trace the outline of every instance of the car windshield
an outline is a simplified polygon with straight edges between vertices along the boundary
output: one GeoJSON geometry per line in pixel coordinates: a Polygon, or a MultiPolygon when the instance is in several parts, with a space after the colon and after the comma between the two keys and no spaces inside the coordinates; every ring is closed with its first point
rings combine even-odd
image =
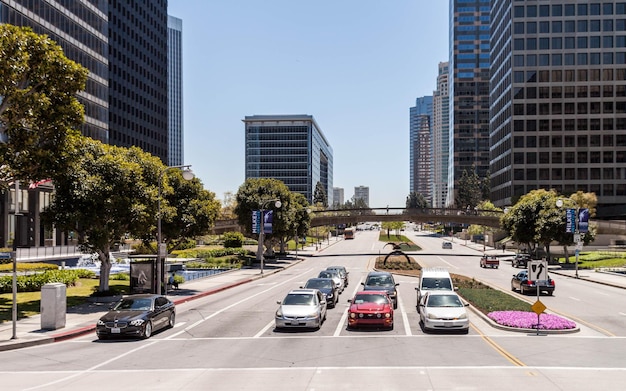
{"type": "Polygon", "coordinates": [[[120,301],[113,309],[116,310],[151,310],[152,301],[147,298],[137,299],[127,298],[120,301]]]}
{"type": "Polygon", "coordinates": [[[333,278],[334,276],[331,272],[327,271],[323,271],[319,273],[318,277],[321,278],[333,278]]]}
{"type": "Polygon", "coordinates": [[[427,290],[453,290],[449,279],[429,278],[428,277],[423,279],[422,284],[422,289],[427,290]]]}
{"type": "Polygon", "coordinates": [[[367,279],[366,285],[371,286],[386,286],[393,285],[393,281],[391,277],[389,276],[372,276],[367,279]]]}
{"type": "Polygon", "coordinates": [[[328,280],[310,280],[306,283],[305,287],[309,289],[315,289],[332,288],[332,281],[328,280]]]}
{"type": "Polygon", "coordinates": [[[428,297],[427,306],[430,307],[462,307],[463,305],[458,296],[454,295],[432,295],[428,297]]]}
{"type": "Polygon", "coordinates": [[[283,302],[283,305],[313,305],[314,303],[314,296],[310,294],[288,294],[285,298],[283,302]]]}
{"type": "Polygon", "coordinates": [[[373,303],[379,304],[383,304],[388,303],[386,296],[378,294],[358,294],[353,301],[354,304],[373,303]]]}

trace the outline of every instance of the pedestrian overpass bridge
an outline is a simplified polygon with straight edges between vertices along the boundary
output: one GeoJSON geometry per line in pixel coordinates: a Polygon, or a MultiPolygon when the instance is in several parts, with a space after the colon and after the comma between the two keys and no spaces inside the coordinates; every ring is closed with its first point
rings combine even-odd
{"type": "MultiPolygon", "coordinates": [[[[311,212],[311,227],[330,226],[341,224],[349,224],[353,225],[362,222],[410,221],[416,223],[427,223],[448,224],[452,223],[468,225],[479,225],[496,228],[500,228],[500,219],[503,214],[503,211],[485,210],[474,210],[447,208],[423,208],[386,207],[382,208],[356,209],[329,209],[311,212]]],[[[614,220],[608,221],[598,220],[593,222],[598,226],[598,234],[607,234],[626,235],[626,220],[614,220]]],[[[236,219],[217,220],[212,233],[219,234],[231,231],[242,231],[236,219]]]]}

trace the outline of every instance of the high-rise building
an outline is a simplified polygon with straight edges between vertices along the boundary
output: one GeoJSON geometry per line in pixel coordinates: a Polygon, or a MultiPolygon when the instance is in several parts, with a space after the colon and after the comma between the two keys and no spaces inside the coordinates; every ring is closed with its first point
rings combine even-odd
{"type": "Polygon", "coordinates": [[[170,166],[184,165],[184,148],[183,107],[183,78],[182,55],[182,20],[170,15],[168,18],[168,102],[169,106],[168,111],[168,157],[167,164],[170,166]]]}
{"type": "Polygon", "coordinates": [[[410,161],[410,193],[415,192],[421,194],[431,205],[432,201],[432,180],[433,168],[431,136],[431,122],[433,111],[433,96],[426,96],[416,99],[416,105],[410,108],[410,126],[409,137],[410,141],[409,145],[410,161]]]}
{"type": "Polygon", "coordinates": [[[441,62],[438,66],[437,88],[433,94],[433,106],[431,123],[432,129],[432,207],[439,208],[445,207],[445,203],[447,198],[448,188],[449,144],[449,117],[448,72],[449,74],[448,62],[441,62]]]}
{"type": "Polygon", "coordinates": [[[355,202],[355,204],[357,200],[361,200],[366,204],[364,205],[370,206],[369,201],[369,187],[363,186],[356,186],[354,189],[354,196],[353,198],[355,202]]]}
{"type": "Polygon", "coordinates": [[[598,217],[626,216],[626,3],[622,1],[589,1],[559,0],[551,2],[495,0],[493,6],[491,93],[491,198],[495,204],[502,207],[513,203],[521,196],[535,189],[554,189],[566,195],[579,191],[596,193],[598,200],[598,217]]]}
{"type": "Polygon", "coordinates": [[[342,188],[337,187],[333,187],[333,201],[332,206],[342,206],[344,203],[344,189],[342,188]]]}
{"type": "Polygon", "coordinates": [[[313,202],[314,193],[317,183],[321,183],[326,193],[328,205],[333,205],[333,155],[332,148],[312,115],[255,115],[246,117],[243,121],[245,125],[245,178],[275,178],[285,183],[291,191],[303,194],[309,202],[313,202]]]}
{"type": "MultiPolygon", "coordinates": [[[[449,66],[450,142],[450,163],[448,169],[448,190],[446,206],[454,206],[458,183],[464,172],[475,171],[479,178],[483,179],[489,176],[490,153],[489,136],[489,110],[490,0],[451,0],[449,13],[450,19],[450,51],[449,66]]],[[[462,208],[467,205],[455,205],[462,208]]]]}
{"type": "Polygon", "coordinates": [[[168,161],[168,29],[167,0],[136,1],[124,0],[109,0],[108,4],[109,28],[109,143],[115,145],[125,147],[136,146],[153,155],[159,157],[166,165],[168,161]]]}

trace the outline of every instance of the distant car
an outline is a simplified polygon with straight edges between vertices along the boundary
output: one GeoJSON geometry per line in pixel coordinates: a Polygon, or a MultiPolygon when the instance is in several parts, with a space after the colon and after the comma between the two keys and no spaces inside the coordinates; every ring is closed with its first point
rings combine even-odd
{"type": "Polygon", "coordinates": [[[480,259],[480,267],[483,268],[498,268],[499,266],[499,260],[498,258],[493,256],[483,255],[480,259]]]}
{"type": "Polygon", "coordinates": [[[442,245],[442,249],[452,249],[452,242],[448,241],[443,241],[442,245]]]}
{"type": "Polygon", "coordinates": [[[369,272],[365,280],[362,284],[365,291],[378,291],[383,290],[387,292],[389,296],[393,303],[393,308],[397,310],[398,302],[397,292],[396,288],[399,284],[395,282],[392,274],[388,272],[369,272]]]}
{"type": "Polygon", "coordinates": [[[528,275],[528,270],[523,270],[512,276],[511,285],[512,291],[519,290],[521,294],[525,294],[529,292],[537,292],[537,289],[539,289],[539,293],[545,292],[549,295],[553,295],[555,288],[555,282],[548,276],[548,280],[529,280],[528,275]]]}
{"type": "Polygon", "coordinates": [[[440,330],[459,330],[465,333],[469,332],[469,322],[466,309],[467,304],[463,302],[456,292],[450,291],[427,291],[422,297],[420,304],[420,320],[425,331],[440,330]]]}
{"type": "Polygon", "coordinates": [[[323,270],[318,274],[318,278],[330,278],[334,280],[338,293],[344,292],[343,291],[345,287],[344,282],[344,281],[342,277],[337,270],[323,270]]]}
{"type": "Polygon", "coordinates": [[[343,278],[344,280],[344,287],[347,287],[348,285],[348,276],[349,272],[347,270],[344,266],[331,266],[326,269],[327,270],[338,270],[343,278]]]}
{"type": "Polygon", "coordinates": [[[526,268],[531,258],[529,254],[525,254],[521,253],[520,254],[516,254],[512,261],[512,266],[517,268],[522,267],[526,268]]]}
{"type": "Polygon", "coordinates": [[[393,303],[388,295],[387,291],[382,290],[380,291],[360,291],[356,293],[353,299],[349,300],[351,304],[348,313],[348,327],[349,329],[361,326],[376,326],[393,329],[394,325],[394,318],[393,303]]]}
{"type": "Polygon", "coordinates": [[[319,329],[326,318],[327,312],[327,303],[324,294],[317,289],[296,289],[289,292],[282,301],[278,301],[279,307],[275,314],[275,325],[276,329],[289,328],[312,328],[319,329]]]}
{"type": "Polygon", "coordinates": [[[318,289],[325,295],[327,303],[328,308],[334,308],[338,302],[339,294],[332,278],[310,278],[302,288],[305,289],[318,289]]]}
{"type": "Polygon", "coordinates": [[[99,339],[105,339],[126,336],[138,337],[146,339],[151,337],[155,331],[165,328],[170,328],[174,326],[175,322],[175,305],[165,296],[153,294],[140,294],[128,296],[123,298],[112,307],[110,311],[105,314],[97,321],[96,328],[96,332],[99,339]]]}

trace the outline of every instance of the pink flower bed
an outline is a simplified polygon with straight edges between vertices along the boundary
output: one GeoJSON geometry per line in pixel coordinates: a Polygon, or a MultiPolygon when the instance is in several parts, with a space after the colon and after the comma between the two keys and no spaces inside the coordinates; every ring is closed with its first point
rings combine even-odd
{"type": "MultiPolygon", "coordinates": [[[[537,329],[537,314],[533,312],[517,311],[495,311],[489,313],[488,317],[497,323],[501,325],[518,328],[537,329]]],[[[559,330],[572,329],[576,327],[575,323],[559,316],[542,313],[539,318],[539,328],[547,330],[559,330]]]]}

